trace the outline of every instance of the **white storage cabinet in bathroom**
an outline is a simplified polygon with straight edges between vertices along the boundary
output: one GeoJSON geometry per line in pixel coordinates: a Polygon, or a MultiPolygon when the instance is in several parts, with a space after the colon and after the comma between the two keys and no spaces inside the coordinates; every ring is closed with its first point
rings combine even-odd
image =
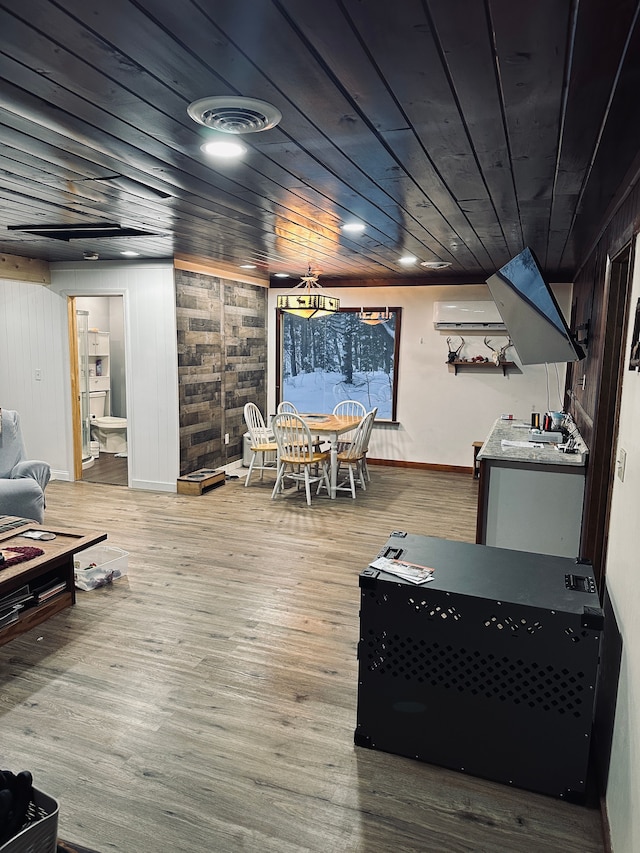
{"type": "Polygon", "coordinates": [[[105,414],[110,414],[111,409],[110,404],[110,337],[109,332],[95,331],[90,331],[88,335],[88,350],[89,380],[90,392],[99,391],[107,392],[105,403],[105,414]]]}

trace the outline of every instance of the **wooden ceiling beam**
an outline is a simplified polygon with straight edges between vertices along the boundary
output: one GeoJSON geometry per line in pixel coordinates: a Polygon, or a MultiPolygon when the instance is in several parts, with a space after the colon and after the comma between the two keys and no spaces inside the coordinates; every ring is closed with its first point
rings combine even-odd
{"type": "Polygon", "coordinates": [[[177,269],[205,274],[244,283],[269,288],[269,278],[259,271],[251,272],[240,268],[236,265],[226,263],[222,261],[185,255],[176,255],[174,259],[174,267],[177,269]]]}
{"type": "Polygon", "coordinates": [[[7,254],[0,254],[0,280],[11,280],[28,282],[45,285],[50,285],[51,281],[49,263],[45,261],[7,254]]]}

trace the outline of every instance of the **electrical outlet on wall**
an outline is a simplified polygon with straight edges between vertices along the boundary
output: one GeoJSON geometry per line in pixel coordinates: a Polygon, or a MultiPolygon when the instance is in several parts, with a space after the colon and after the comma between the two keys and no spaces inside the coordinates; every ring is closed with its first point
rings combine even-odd
{"type": "Polygon", "coordinates": [[[617,463],[617,475],[620,480],[624,481],[625,472],[626,464],[626,450],[620,448],[618,452],[617,463]]]}

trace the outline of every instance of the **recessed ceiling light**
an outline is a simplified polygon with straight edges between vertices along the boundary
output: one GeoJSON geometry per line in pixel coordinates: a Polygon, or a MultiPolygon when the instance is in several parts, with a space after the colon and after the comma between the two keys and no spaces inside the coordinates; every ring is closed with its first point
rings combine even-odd
{"type": "Polygon", "coordinates": [[[359,233],[365,230],[365,226],[363,223],[354,221],[355,222],[349,222],[342,225],[342,230],[353,233],[359,233]]]}
{"type": "Polygon", "coordinates": [[[400,264],[407,266],[411,265],[417,262],[417,257],[411,255],[407,255],[400,258],[399,261],[400,264]]]}
{"type": "Polygon", "coordinates": [[[274,277],[281,278],[288,278],[289,276],[289,274],[280,272],[282,273],[275,273],[274,277]]]}
{"type": "Polygon", "coordinates": [[[241,266],[240,264],[240,268],[245,269],[256,269],[256,265],[252,264],[242,264],[241,266]]]}
{"type": "Polygon", "coordinates": [[[231,159],[239,157],[246,153],[246,147],[235,141],[219,140],[214,140],[206,143],[201,146],[201,150],[208,155],[220,158],[231,159]]]}
{"type": "Polygon", "coordinates": [[[451,262],[437,261],[427,261],[425,262],[421,262],[421,266],[433,270],[438,270],[447,268],[451,266],[451,262]]]}
{"type": "Polygon", "coordinates": [[[132,250],[126,250],[119,253],[123,256],[130,257],[135,257],[139,256],[140,253],[137,252],[132,250]]]}

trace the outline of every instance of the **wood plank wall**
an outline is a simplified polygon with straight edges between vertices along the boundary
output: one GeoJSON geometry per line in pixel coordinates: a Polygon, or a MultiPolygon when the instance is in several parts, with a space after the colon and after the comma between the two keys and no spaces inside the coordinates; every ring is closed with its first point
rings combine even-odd
{"type": "MultiPolygon", "coordinates": [[[[571,411],[580,431],[591,450],[587,474],[585,504],[583,516],[583,531],[582,556],[593,560],[600,556],[594,552],[593,536],[588,535],[599,522],[598,515],[602,510],[602,480],[611,464],[611,445],[599,440],[598,430],[603,433],[604,405],[615,405],[615,395],[610,387],[610,373],[605,372],[609,355],[607,351],[607,325],[618,310],[615,277],[610,281],[608,269],[610,259],[615,259],[631,242],[640,229],[640,184],[637,180],[616,208],[598,242],[584,262],[575,282],[574,327],[589,321],[587,359],[570,366],[567,383],[571,411]]],[[[624,319],[618,334],[626,335],[626,323],[624,319]]],[[[595,566],[597,573],[601,567],[595,566]]]]}
{"type": "Polygon", "coordinates": [[[640,229],[640,181],[636,183],[610,221],[596,246],[586,259],[574,284],[575,307],[574,312],[576,326],[590,320],[589,340],[586,359],[571,366],[568,384],[573,400],[572,410],[578,426],[589,447],[593,439],[593,424],[599,402],[601,372],[608,303],[608,284],[606,280],[607,258],[614,258],[632,239],[640,229]],[[585,374],[585,390],[581,389],[581,380],[585,374]]]}
{"type": "Polygon", "coordinates": [[[216,468],[241,457],[244,430],[243,409],[247,401],[255,401],[264,413],[266,405],[267,345],[266,321],[267,291],[264,287],[228,280],[206,274],[175,269],[180,419],[180,475],[204,467],[216,468]],[[224,434],[229,433],[229,445],[224,444],[224,434]]]}

